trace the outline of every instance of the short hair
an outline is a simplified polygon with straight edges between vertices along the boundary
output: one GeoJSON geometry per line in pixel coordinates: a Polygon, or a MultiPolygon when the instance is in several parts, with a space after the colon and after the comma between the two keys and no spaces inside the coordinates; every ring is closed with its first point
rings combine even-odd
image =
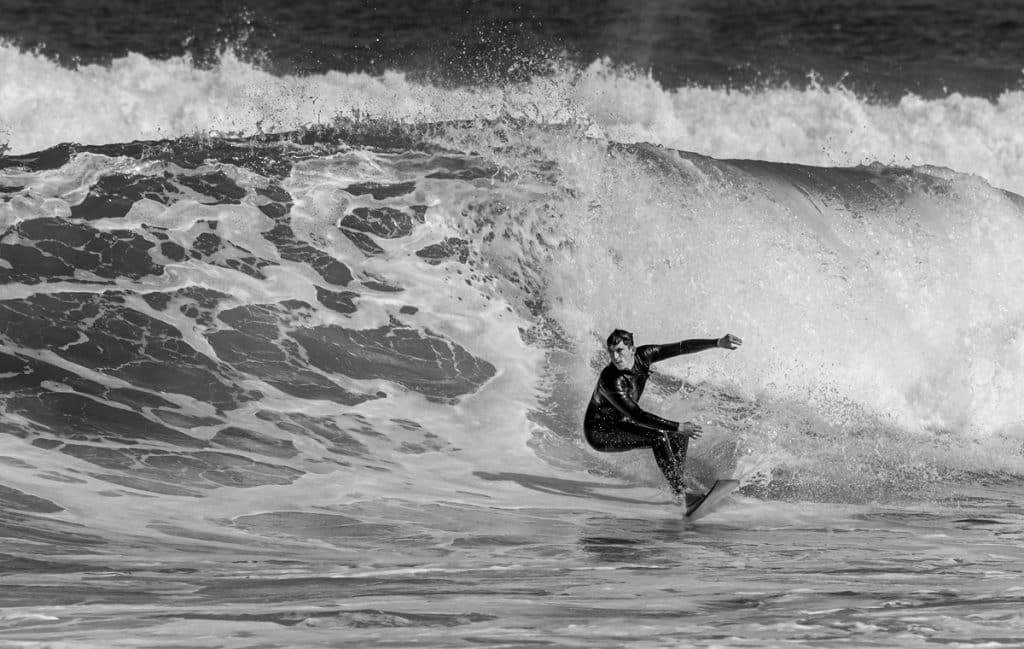
{"type": "Polygon", "coordinates": [[[621,329],[615,329],[609,336],[607,339],[606,345],[609,349],[620,342],[624,343],[629,347],[634,347],[634,340],[633,335],[631,332],[621,329]]]}

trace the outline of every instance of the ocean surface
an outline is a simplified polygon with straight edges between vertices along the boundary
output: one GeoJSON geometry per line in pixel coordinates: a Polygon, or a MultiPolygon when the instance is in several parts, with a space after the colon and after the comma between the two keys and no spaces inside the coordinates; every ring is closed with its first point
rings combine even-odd
{"type": "Polygon", "coordinates": [[[557,3],[186,2],[157,4],[0,1],[0,647],[1024,647],[1024,5],[1007,2],[631,2],[557,3]],[[615,326],[635,331],[639,344],[739,334],[740,351],[713,350],[660,363],[641,404],[662,416],[701,422],[706,434],[692,445],[686,473],[693,489],[733,476],[743,485],[718,511],[694,524],[683,520],[648,452],[597,454],[581,438],[582,413],[606,356],[601,342],[615,326]]]}

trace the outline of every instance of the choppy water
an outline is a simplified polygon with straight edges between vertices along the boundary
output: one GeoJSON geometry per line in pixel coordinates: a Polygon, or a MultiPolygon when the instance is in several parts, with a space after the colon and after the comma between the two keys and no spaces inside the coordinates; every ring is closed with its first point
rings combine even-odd
{"type": "MultiPolygon", "coordinates": [[[[1024,339],[1021,92],[1007,86],[991,97],[954,92],[880,100],[847,86],[774,84],[736,89],[690,81],[673,86],[665,66],[638,73],[610,59],[558,63],[487,83],[439,83],[418,71],[286,70],[287,54],[262,65],[227,48],[207,65],[184,53],[108,53],[74,67],[9,43],[0,52],[0,331],[0,641],[6,646],[701,646],[1021,646],[1024,339]],[[643,403],[658,413],[704,423],[687,468],[694,486],[731,474],[744,483],[736,498],[696,525],[682,522],[648,453],[596,454],[581,439],[579,420],[603,358],[600,342],[615,325],[632,329],[643,343],[735,333],[746,341],[737,353],[709,352],[660,364],[643,403]]],[[[971,65],[1014,59],[1012,49],[977,46],[971,65]]]]}

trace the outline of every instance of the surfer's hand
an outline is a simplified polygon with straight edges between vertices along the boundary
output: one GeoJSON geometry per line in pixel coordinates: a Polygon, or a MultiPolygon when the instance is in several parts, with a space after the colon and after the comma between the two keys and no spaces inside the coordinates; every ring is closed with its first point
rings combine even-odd
{"type": "Polygon", "coordinates": [[[684,437],[691,439],[695,439],[700,437],[702,433],[702,427],[698,424],[688,421],[680,424],[678,431],[684,437]]]}
{"type": "Polygon", "coordinates": [[[734,350],[738,348],[742,343],[742,340],[738,337],[728,333],[721,338],[717,340],[717,347],[734,350]]]}

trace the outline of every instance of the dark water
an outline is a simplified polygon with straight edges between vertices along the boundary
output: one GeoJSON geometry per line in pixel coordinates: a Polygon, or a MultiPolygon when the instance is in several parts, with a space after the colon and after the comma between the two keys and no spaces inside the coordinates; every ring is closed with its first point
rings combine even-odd
{"type": "Polygon", "coordinates": [[[990,98],[1020,86],[1024,51],[1024,7],[1015,2],[856,1],[810,2],[802,0],[648,1],[605,0],[585,3],[443,1],[439,2],[236,2],[194,1],[141,6],[129,0],[120,0],[94,5],[65,0],[48,3],[5,0],[0,36],[27,48],[37,48],[69,65],[107,61],[133,51],[157,59],[189,53],[198,61],[212,62],[225,44],[235,45],[268,69],[282,74],[400,70],[440,81],[472,83],[522,79],[545,69],[556,55],[582,65],[601,57],[648,71],[668,88],[688,84],[741,87],[787,83],[803,88],[812,72],[823,84],[841,83],[865,96],[893,100],[909,92],[931,98],[954,92],[990,98]]]}

